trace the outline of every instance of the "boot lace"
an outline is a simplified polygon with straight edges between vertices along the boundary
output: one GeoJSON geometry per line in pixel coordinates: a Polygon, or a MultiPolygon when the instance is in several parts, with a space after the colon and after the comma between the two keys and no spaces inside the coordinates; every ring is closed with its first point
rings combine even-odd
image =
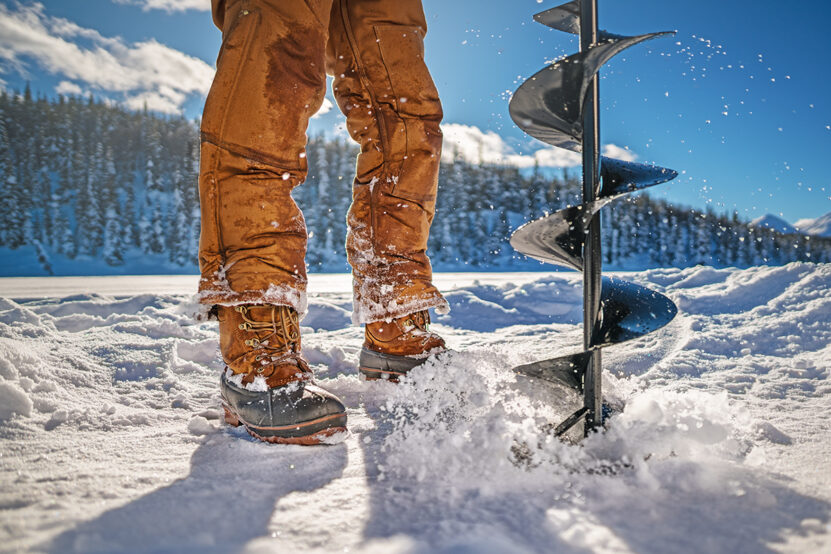
{"type": "Polygon", "coordinates": [[[271,311],[269,320],[258,321],[250,317],[250,306],[241,305],[234,308],[239,313],[244,321],[238,325],[240,330],[251,332],[255,337],[245,340],[245,344],[257,352],[255,359],[262,365],[255,370],[259,374],[266,373],[266,369],[288,362],[295,362],[304,374],[310,371],[306,361],[301,357],[300,348],[300,337],[299,316],[295,311],[285,306],[270,306],[271,311]]]}
{"type": "Polygon", "coordinates": [[[430,328],[430,319],[428,310],[423,310],[409,315],[403,323],[403,327],[406,332],[411,332],[416,329],[423,333],[430,333],[429,326],[430,328]]]}

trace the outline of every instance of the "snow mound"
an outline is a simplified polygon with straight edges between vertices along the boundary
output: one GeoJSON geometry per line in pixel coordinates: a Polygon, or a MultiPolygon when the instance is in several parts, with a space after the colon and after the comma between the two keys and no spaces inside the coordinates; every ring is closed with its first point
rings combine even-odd
{"type": "Polygon", "coordinates": [[[0,382],[0,421],[4,421],[9,419],[15,415],[30,416],[33,408],[33,404],[27,393],[14,383],[6,382],[0,382]]]}
{"type": "Polygon", "coordinates": [[[433,318],[435,330],[445,336],[452,351],[434,357],[398,384],[363,381],[356,369],[363,329],[350,325],[348,290],[310,294],[309,316],[302,322],[304,351],[323,386],[340,396],[348,407],[349,430],[322,448],[264,444],[221,422],[217,382],[223,365],[218,355],[215,322],[194,319],[193,296],[172,294],[120,296],[87,293],[58,298],[0,298],[0,538],[7,549],[60,552],[521,552],[819,552],[831,549],[831,419],[826,417],[831,387],[831,265],[793,264],[784,267],[659,269],[623,277],[666,293],[680,306],[679,316],[668,326],[644,338],[604,350],[604,395],[617,410],[604,430],[577,445],[553,439],[548,430],[575,409],[581,400],[572,392],[513,374],[510,367],[580,349],[582,336],[580,275],[564,273],[515,284],[512,273],[447,292],[453,312],[433,318]]]}

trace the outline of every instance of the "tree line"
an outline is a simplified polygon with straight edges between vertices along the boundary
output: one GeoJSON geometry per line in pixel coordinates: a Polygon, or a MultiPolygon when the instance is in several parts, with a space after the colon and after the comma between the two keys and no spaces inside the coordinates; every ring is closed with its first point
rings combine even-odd
{"type": "MultiPolygon", "coordinates": [[[[21,94],[0,93],[0,246],[13,249],[31,245],[45,269],[54,257],[98,259],[129,272],[130,262],[143,256],[161,256],[184,272],[195,271],[199,230],[198,171],[199,141],[197,121],[132,111],[88,97],[34,98],[28,88],[21,94]]],[[[579,201],[580,176],[565,170],[555,175],[538,169],[524,172],[512,167],[472,164],[459,160],[441,165],[437,212],[428,248],[436,270],[537,269],[541,265],[514,252],[508,243],[510,233],[522,223],[579,201]]],[[[796,261],[831,262],[831,240],[752,227],[736,215],[686,209],[639,192],[603,209],[603,262],[618,269],[704,264],[726,266],[776,265],[796,261]]],[[[311,271],[345,271],[345,216],[350,202],[357,147],[347,140],[312,137],[308,144],[309,177],[292,193],[305,214],[310,238],[307,259],[311,271]]]]}

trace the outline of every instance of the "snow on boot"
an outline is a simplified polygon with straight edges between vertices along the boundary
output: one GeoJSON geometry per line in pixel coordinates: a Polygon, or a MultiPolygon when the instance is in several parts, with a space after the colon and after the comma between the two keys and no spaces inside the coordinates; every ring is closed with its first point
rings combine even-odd
{"type": "Polygon", "coordinates": [[[217,306],[217,314],[220,324],[220,348],[227,367],[220,380],[220,387],[226,422],[235,426],[244,425],[249,434],[261,440],[269,442],[299,444],[318,444],[331,435],[347,430],[345,407],[337,397],[312,383],[312,373],[301,353],[299,317],[295,310],[287,306],[263,305],[217,306]]]}
{"type": "Polygon", "coordinates": [[[370,323],[365,326],[365,341],[360,355],[359,370],[369,380],[382,378],[396,381],[412,369],[422,364],[432,355],[446,351],[445,342],[440,336],[429,331],[430,320],[428,311],[424,310],[400,318],[370,323]]]}

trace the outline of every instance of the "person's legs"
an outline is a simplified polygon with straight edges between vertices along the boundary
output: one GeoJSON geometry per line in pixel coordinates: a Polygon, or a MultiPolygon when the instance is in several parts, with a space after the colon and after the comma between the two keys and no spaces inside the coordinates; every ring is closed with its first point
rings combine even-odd
{"type": "Polygon", "coordinates": [[[202,154],[200,172],[200,195],[202,210],[202,229],[200,241],[200,301],[210,304],[263,303],[286,305],[304,313],[306,280],[304,260],[307,239],[304,219],[289,192],[306,178],[305,144],[308,121],[322,103],[325,91],[324,59],[331,0],[213,0],[214,19],[223,31],[223,43],[218,59],[215,79],[207,98],[202,121],[202,154]]]}
{"type": "Polygon", "coordinates": [[[308,120],[321,105],[325,89],[324,57],[331,0],[213,0],[214,19],[223,31],[223,43],[217,63],[217,72],[206,102],[202,123],[202,153],[199,184],[202,215],[200,246],[200,302],[212,304],[219,320],[220,348],[227,367],[219,385],[228,423],[245,426],[251,435],[270,442],[317,444],[327,436],[346,428],[345,408],[337,398],[310,383],[311,372],[301,353],[299,317],[305,310],[305,252],[307,237],[304,219],[289,192],[306,177],[305,143],[308,120]]]}
{"type": "Polygon", "coordinates": [[[346,116],[349,133],[361,146],[353,192],[353,202],[348,215],[347,256],[353,271],[354,300],[353,321],[364,324],[398,318],[430,308],[446,310],[447,303],[432,283],[431,267],[426,252],[429,230],[434,214],[442,138],[439,126],[442,113],[437,91],[423,60],[423,42],[426,26],[420,0],[333,0],[327,55],[327,70],[334,75],[334,93],[340,108],[346,116]]]}

